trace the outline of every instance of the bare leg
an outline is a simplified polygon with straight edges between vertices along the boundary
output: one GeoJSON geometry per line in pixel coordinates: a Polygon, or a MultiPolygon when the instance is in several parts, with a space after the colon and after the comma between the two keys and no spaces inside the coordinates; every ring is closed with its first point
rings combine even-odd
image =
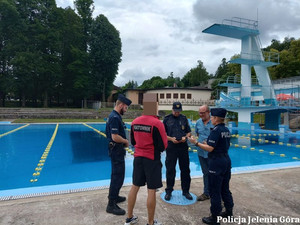
{"type": "Polygon", "coordinates": [[[156,189],[148,189],[147,207],[148,211],[148,224],[152,225],[154,222],[154,218],[156,203],[156,189]]]}
{"type": "Polygon", "coordinates": [[[138,192],[140,187],[133,185],[132,185],[131,189],[128,195],[128,218],[131,218],[133,215],[133,211],[136,201],[137,194],[138,192]]]}

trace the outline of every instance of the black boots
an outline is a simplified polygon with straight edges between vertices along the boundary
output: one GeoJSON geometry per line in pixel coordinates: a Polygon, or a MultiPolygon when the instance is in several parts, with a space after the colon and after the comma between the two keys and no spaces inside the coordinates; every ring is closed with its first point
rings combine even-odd
{"type": "Polygon", "coordinates": [[[216,225],[220,225],[219,221],[218,223],[217,220],[217,216],[212,215],[208,217],[203,217],[202,220],[203,223],[207,224],[216,225]]]}
{"type": "Polygon", "coordinates": [[[118,196],[117,200],[116,198],[116,203],[120,203],[126,201],[126,197],[120,196],[118,196]]]}
{"type": "Polygon", "coordinates": [[[223,218],[227,218],[233,216],[232,207],[231,209],[227,209],[223,212],[221,212],[220,216],[223,218]]]}
{"type": "Polygon", "coordinates": [[[111,213],[115,215],[125,215],[125,213],[126,213],[124,209],[120,208],[117,204],[117,200],[109,200],[106,210],[107,213],[111,213]]]}

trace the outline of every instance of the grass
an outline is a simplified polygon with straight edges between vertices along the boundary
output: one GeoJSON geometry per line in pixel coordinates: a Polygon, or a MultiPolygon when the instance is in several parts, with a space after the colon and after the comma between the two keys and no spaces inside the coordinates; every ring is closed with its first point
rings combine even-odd
{"type": "MultiPolygon", "coordinates": [[[[190,119],[194,121],[198,120],[200,118],[199,115],[198,111],[188,110],[184,111],[183,111],[180,113],[184,115],[189,119],[190,119]]],[[[164,110],[164,111],[166,114],[167,115],[172,113],[172,110],[164,110]]]]}

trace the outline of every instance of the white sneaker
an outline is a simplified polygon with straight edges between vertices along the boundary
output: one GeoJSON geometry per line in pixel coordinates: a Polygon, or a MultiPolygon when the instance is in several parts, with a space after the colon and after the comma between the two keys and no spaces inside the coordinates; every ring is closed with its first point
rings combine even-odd
{"type": "Polygon", "coordinates": [[[138,221],[138,217],[133,215],[133,217],[131,218],[127,218],[125,224],[123,225],[129,225],[136,224],[138,221]]]}
{"type": "MultiPolygon", "coordinates": [[[[154,220],[154,221],[153,225],[161,225],[163,224],[158,221],[158,220],[154,220]]],[[[147,225],[149,225],[148,223],[147,225]]]]}

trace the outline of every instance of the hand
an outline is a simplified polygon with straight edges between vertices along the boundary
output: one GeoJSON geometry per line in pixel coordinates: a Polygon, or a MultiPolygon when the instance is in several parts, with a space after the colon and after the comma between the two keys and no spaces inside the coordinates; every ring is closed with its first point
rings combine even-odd
{"type": "Polygon", "coordinates": [[[188,139],[192,144],[196,144],[197,143],[197,139],[194,138],[194,136],[190,136],[192,137],[188,137],[188,139]]]}
{"type": "Polygon", "coordinates": [[[177,141],[175,137],[172,137],[172,141],[174,144],[178,144],[180,142],[178,141],[177,141]]]}
{"type": "Polygon", "coordinates": [[[180,143],[182,143],[186,142],[187,138],[185,136],[181,138],[183,139],[180,140],[180,143]]]}
{"type": "Polygon", "coordinates": [[[125,147],[129,147],[129,141],[126,139],[125,138],[126,142],[124,144],[125,147]]]}

